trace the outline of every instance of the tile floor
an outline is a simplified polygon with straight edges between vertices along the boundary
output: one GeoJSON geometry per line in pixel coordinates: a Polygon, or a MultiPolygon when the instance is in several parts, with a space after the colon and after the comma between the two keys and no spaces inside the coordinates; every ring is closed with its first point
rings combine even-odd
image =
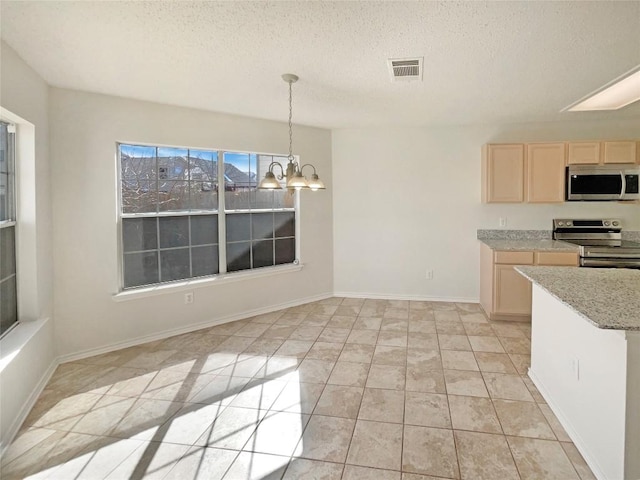
{"type": "Polygon", "coordinates": [[[488,322],[476,304],[463,304],[333,298],[60,365],[2,460],[2,478],[77,479],[342,479],[409,480],[448,479],[593,479],[593,474],[526,375],[530,349],[530,325],[488,322]]]}

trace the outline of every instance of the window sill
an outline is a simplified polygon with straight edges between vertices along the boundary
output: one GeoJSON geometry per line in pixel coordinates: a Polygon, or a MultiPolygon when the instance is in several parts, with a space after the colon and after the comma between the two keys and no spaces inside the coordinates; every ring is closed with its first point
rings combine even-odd
{"type": "Polygon", "coordinates": [[[303,268],[302,264],[287,265],[239,272],[220,274],[214,277],[175,282],[130,290],[122,291],[113,295],[112,298],[115,302],[122,302],[142,298],[187,291],[197,288],[202,288],[217,285],[223,285],[245,280],[299,271],[303,268]]]}

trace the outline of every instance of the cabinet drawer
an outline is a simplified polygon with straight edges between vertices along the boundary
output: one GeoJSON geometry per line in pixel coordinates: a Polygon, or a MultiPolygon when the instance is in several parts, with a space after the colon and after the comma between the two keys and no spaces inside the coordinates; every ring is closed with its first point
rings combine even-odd
{"type": "Polygon", "coordinates": [[[495,263],[501,264],[524,265],[532,265],[534,262],[534,252],[530,251],[495,251],[494,255],[494,259],[495,263]]]}
{"type": "Polygon", "coordinates": [[[578,266],[578,254],[571,252],[535,252],[535,261],[536,265],[559,266],[578,266]]]}

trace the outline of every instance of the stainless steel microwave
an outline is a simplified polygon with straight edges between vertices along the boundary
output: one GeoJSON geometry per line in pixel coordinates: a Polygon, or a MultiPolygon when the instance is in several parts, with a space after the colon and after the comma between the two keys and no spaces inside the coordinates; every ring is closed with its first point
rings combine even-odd
{"type": "Polygon", "coordinates": [[[571,201],[600,201],[623,200],[635,200],[640,199],[640,166],[624,165],[616,165],[612,164],[595,166],[587,165],[574,165],[567,167],[566,184],[566,200],[571,201]]]}

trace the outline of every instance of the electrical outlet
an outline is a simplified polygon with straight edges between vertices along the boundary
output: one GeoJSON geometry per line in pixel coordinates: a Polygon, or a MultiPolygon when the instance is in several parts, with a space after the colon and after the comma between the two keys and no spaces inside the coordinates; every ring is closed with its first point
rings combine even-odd
{"type": "Polygon", "coordinates": [[[505,217],[500,217],[499,220],[499,226],[502,227],[506,227],[507,225],[507,218],[505,217]]]}
{"type": "Polygon", "coordinates": [[[194,300],[194,297],[193,292],[189,292],[184,294],[184,303],[187,304],[192,304],[194,300]]]}
{"type": "Polygon", "coordinates": [[[429,269],[426,270],[425,278],[428,280],[432,280],[433,278],[433,270],[429,269]]]}

